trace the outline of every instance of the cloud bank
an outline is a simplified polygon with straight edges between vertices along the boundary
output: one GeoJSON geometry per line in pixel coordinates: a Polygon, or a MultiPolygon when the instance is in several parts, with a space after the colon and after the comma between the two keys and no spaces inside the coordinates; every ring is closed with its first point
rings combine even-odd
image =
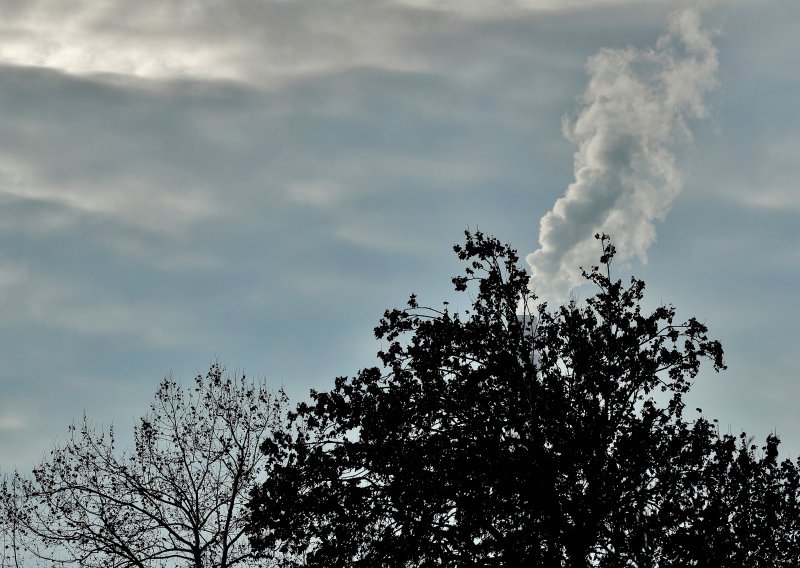
{"type": "Polygon", "coordinates": [[[448,23],[457,29],[465,21],[501,20],[524,14],[558,13],[607,5],[636,4],[636,0],[431,0],[333,0],[322,2],[289,2],[282,0],[177,0],[157,3],[127,0],[25,0],[0,0],[0,65],[39,67],[77,75],[107,75],[111,78],[135,78],[153,80],[176,78],[236,81],[272,88],[295,80],[362,67],[377,67],[399,71],[424,71],[431,67],[431,52],[418,45],[435,28],[441,36],[442,25],[448,23]]]}
{"type": "Polygon", "coordinates": [[[664,219],[673,201],[682,189],[682,176],[676,164],[675,147],[692,139],[687,120],[705,118],[709,112],[703,97],[716,83],[717,57],[710,30],[702,26],[699,12],[691,9],[671,14],[668,30],[651,49],[603,49],[589,59],[586,68],[589,75],[588,85],[580,100],[581,108],[574,119],[564,117],[563,133],[578,148],[574,156],[575,180],[540,222],[539,249],[525,258],[533,269],[536,294],[544,300],[558,301],[581,282],[580,267],[589,267],[598,259],[599,247],[592,236],[599,231],[611,235],[621,261],[635,257],[646,263],[647,250],[656,238],[655,221],[664,219]]]}

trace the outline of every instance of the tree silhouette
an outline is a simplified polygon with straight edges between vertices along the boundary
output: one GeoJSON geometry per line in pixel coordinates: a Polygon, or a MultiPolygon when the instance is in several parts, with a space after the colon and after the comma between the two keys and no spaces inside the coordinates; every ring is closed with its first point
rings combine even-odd
{"type": "Polygon", "coordinates": [[[46,460],[34,470],[32,479],[16,473],[3,484],[2,511],[7,529],[5,564],[21,566],[20,554],[32,555],[36,563],[105,567],[214,566],[223,568],[254,565],[251,550],[243,533],[248,493],[254,483],[263,479],[266,457],[258,449],[267,436],[283,427],[285,396],[270,394],[263,383],[230,376],[216,363],[205,376],[198,375],[192,387],[184,388],[168,377],[160,384],[148,414],[135,426],[133,450],[118,452],[114,430],[100,431],[84,419],[79,425],[70,427],[67,442],[55,446],[46,460]]]}
{"type": "Polygon", "coordinates": [[[777,463],[777,437],[769,438],[763,452],[720,433],[712,421],[684,419],[684,398],[704,359],[716,370],[724,368],[722,346],[707,336],[707,327],[694,318],[678,323],[672,305],[643,311],[644,283],[633,278],[628,286],[611,279],[610,266],[615,252],[607,236],[598,236],[602,249],[600,264],[583,274],[598,290],[584,302],[573,301],[551,310],[536,301],[514,250],[479,232],[454,249],[467,266],[465,275],[453,279],[457,291],[470,293],[472,308],[462,314],[421,306],[413,295],[405,309],[387,311],[374,333],[387,344],[379,354],[384,368],[366,368],[354,377],[338,377],[330,392],[316,392],[291,415],[294,431],[280,431],[262,447],[271,461],[271,476],[252,492],[251,542],[258,553],[283,552],[285,565],[321,567],[494,567],[797,566],[798,473],[792,462],[777,463]]]}
{"type": "Polygon", "coordinates": [[[800,565],[800,479],[797,465],[788,460],[778,461],[779,438],[771,434],[760,449],[743,433],[736,437],[729,434],[720,436],[715,425],[701,418],[694,425],[683,455],[685,474],[674,492],[666,497],[654,518],[656,525],[660,524],[671,529],[655,534],[659,561],[658,566],[679,568],[683,566],[780,567],[788,568],[800,565]],[[686,468],[687,463],[695,467],[686,468]]]}

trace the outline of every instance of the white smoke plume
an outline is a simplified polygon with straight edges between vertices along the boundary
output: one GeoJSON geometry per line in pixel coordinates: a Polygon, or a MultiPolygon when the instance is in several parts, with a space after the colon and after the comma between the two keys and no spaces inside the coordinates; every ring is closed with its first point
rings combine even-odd
{"type": "Polygon", "coordinates": [[[687,120],[705,118],[708,113],[703,97],[716,83],[717,58],[710,31],[702,27],[699,12],[691,9],[671,14],[668,30],[651,49],[602,49],[587,61],[588,85],[581,98],[581,105],[575,119],[563,118],[564,135],[577,146],[574,161],[575,180],[540,222],[539,249],[525,258],[533,269],[535,290],[542,300],[562,300],[567,293],[582,282],[579,268],[597,264],[600,248],[593,235],[598,232],[610,234],[620,260],[636,257],[646,263],[646,252],[655,239],[655,220],[663,220],[682,187],[682,177],[676,164],[675,147],[692,139],[687,120]]]}

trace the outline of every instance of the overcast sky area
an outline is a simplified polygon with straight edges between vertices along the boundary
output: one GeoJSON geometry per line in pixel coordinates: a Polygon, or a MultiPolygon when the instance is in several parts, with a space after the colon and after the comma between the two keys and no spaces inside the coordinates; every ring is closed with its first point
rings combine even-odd
{"type": "Polygon", "coordinates": [[[430,306],[455,298],[449,278],[462,270],[451,249],[466,228],[479,229],[515,246],[544,276],[539,288],[550,297],[585,296],[592,291],[573,287],[572,271],[593,254],[586,241],[597,229],[607,229],[623,250],[616,275],[645,279],[649,306],[673,302],[680,317],[704,320],[726,349],[729,370],[701,375],[688,402],[736,433],[743,428],[760,439],[773,430],[784,439],[784,455],[800,454],[800,301],[800,191],[795,180],[800,162],[799,3],[795,0],[723,0],[676,16],[676,1],[605,0],[29,0],[0,0],[0,469],[29,469],[84,411],[96,422],[125,429],[143,412],[165,374],[187,382],[215,361],[286,388],[293,401],[376,362],[372,330],[385,308],[402,306],[412,292],[430,306]]]}

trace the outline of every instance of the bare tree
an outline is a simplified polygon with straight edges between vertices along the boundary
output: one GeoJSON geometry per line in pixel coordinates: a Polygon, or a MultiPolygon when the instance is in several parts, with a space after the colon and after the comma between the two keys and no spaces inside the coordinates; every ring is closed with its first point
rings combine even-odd
{"type": "Polygon", "coordinates": [[[18,486],[19,478],[14,476],[4,476],[0,488],[0,548],[0,568],[19,568],[23,565],[20,558],[21,548],[19,541],[19,526],[17,518],[18,503],[15,498],[19,496],[18,486]]]}
{"type": "Polygon", "coordinates": [[[232,377],[215,363],[205,377],[198,374],[192,387],[182,387],[169,377],[160,384],[149,412],[134,426],[134,448],[119,451],[113,429],[99,430],[84,417],[81,423],[70,427],[67,442],[56,446],[29,479],[17,473],[6,479],[2,491],[2,506],[7,548],[3,562],[13,567],[21,564],[13,554],[22,551],[42,562],[97,567],[215,566],[221,568],[256,565],[244,532],[248,494],[254,483],[265,478],[265,456],[258,448],[283,426],[286,397],[282,391],[273,396],[262,382],[251,382],[243,376],[232,377]]]}

